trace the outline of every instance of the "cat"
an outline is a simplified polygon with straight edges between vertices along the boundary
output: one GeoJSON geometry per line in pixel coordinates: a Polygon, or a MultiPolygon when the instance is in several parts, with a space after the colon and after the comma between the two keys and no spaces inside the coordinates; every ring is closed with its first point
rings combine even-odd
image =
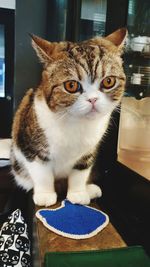
{"type": "Polygon", "coordinates": [[[78,43],[67,42],[53,43],[47,41],[32,34],[32,45],[44,66],[41,83],[36,89],[29,89],[23,99],[16,113],[13,124],[12,131],[12,138],[11,161],[13,174],[18,185],[22,187],[28,191],[33,188],[33,199],[35,204],[41,206],[49,206],[55,204],[57,200],[54,183],[56,179],[68,177],[68,185],[67,198],[70,202],[85,205],[89,204],[91,199],[102,196],[101,190],[97,185],[87,182],[93,165],[98,145],[106,132],[112,111],[119,105],[124,90],[126,79],[123,69],[121,56],[126,38],[127,30],[123,28],[105,37],[96,37],[89,40],[78,43]]]}
{"type": "Polygon", "coordinates": [[[10,246],[11,248],[14,242],[14,237],[15,239],[14,235],[10,235],[10,237],[9,235],[5,242],[4,249],[5,251],[9,249],[10,246]]]}
{"type": "Polygon", "coordinates": [[[29,238],[28,240],[26,237],[22,236],[19,235],[16,240],[15,243],[16,250],[17,248],[19,251],[28,252],[30,248],[29,238]]]}
{"type": "Polygon", "coordinates": [[[22,257],[21,258],[21,263],[22,265],[20,266],[25,267],[31,267],[31,259],[30,255],[26,254],[28,253],[23,253],[22,257]]]}
{"type": "Polygon", "coordinates": [[[9,251],[4,251],[6,250],[0,251],[0,265],[1,267],[5,267],[9,266],[12,267],[18,265],[20,257],[20,252],[18,251],[13,250],[9,249],[9,251]]]}

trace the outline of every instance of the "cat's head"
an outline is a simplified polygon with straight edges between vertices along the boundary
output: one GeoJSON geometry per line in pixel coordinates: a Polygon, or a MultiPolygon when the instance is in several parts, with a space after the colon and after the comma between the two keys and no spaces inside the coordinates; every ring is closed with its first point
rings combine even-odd
{"type": "Polygon", "coordinates": [[[64,112],[75,117],[80,117],[95,118],[99,116],[103,116],[111,113],[112,111],[119,103],[124,91],[125,81],[125,75],[122,66],[122,62],[121,55],[125,39],[127,32],[125,28],[122,28],[104,38],[98,37],[79,43],[64,42],[56,43],[51,43],[36,36],[32,35],[32,44],[44,66],[41,84],[39,88],[39,97],[44,96],[49,107],[53,112],[64,112]]]}
{"type": "Polygon", "coordinates": [[[15,247],[20,251],[26,252],[30,250],[30,246],[29,239],[28,240],[25,236],[21,236],[19,235],[16,240],[15,243],[15,247]]]}
{"type": "Polygon", "coordinates": [[[18,265],[20,257],[20,252],[12,249],[7,250],[9,251],[5,250],[1,250],[0,253],[0,266],[3,267],[10,266],[12,267],[18,265]]]}

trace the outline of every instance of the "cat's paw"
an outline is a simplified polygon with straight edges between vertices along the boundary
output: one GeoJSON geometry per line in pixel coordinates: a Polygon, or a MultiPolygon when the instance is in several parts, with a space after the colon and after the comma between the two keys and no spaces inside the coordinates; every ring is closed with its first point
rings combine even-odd
{"type": "Polygon", "coordinates": [[[49,192],[42,193],[44,192],[39,193],[41,192],[36,193],[38,192],[34,193],[33,198],[35,204],[39,206],[43,206],[47,207],[55,204],[57,200],[57,195],[54,191],[53,193],[51,192],[47,193],[49,192]]]}
{"type": "Polygon", "coordinates": [[[98,198],[102,196],[102,192],[99,186],[98,186],[94,184],[88,184],[87,187],[87,191],[89,195],[90,199],[98,198]]]}
{"type": "Polygon", "coordinates": [[[90,199],[89,194],[85,191],[79,191],[75,192],[71,191],[67,193],[67,198],[71,203],[76,204],[86,205],[90,203],[90,199]]]}

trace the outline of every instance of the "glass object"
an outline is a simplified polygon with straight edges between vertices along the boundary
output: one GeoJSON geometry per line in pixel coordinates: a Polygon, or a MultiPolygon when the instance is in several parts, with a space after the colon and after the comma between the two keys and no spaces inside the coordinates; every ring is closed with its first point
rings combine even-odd
{"type": "Polygon", "coordinates": [[[150,22],[150,1],[148,0],[143,0],[141,5],[141,0],[129,0],[128,17],[128,28],[130,33],[136,36],[149,36],[150,32],[149,30],[150,22]]]}
{"type": "Polygon", "coordinates": [[[118,160],[133,170],[150,180],[150,97],[146,97],[139,100],[134,97],[124,97],[122,102],[122,106],[120,122],[119,142],[118,147],[118,160]]]}
{"type": "Polygon", "coordinates": [[[122,101],[121,110],[118,149],[118,161],[119,161],[131,169],[150,180],[150,0],[144,0],[141,6],[141,1],[137,0],[129,0],[128,19],[128,23],[129,37],[127,43],[126,51],[124,60],[125,64],[125,69],[127,80],[126,87],[126,91],[122,101]]]}
{"type": "Polygon", "coordinates": [[[128,22],[127,20],[129,34],[128,37],[128,49],[132,51],[148,53],[150,54],[150,1],[148,0],[144,0],[141,6],[141,1],[139,0],[129,0],[128,17],[128,22]]]}
{"type": "Polygon", "coordinates": [[[80,27],[79,40],[85,40],[97,35],[103,36],[105,33],[106,14],[107,6],[107,0],[82,0],[81,3],[81,8],[80,27]]]}
{"type": "Polygon", "coordinates": [[[66,22],[67,6],[67,0],[55,0],[56,4],[57,16],[58,26],[57,31],[57,35],[59,40],[65,40],[66,30],[66,22]]]}
{"type": "Polygon", "coordinates": [[[0,97],[5,97],[5,47],[4,32],[4,25],[0,25],[0,97]]]}

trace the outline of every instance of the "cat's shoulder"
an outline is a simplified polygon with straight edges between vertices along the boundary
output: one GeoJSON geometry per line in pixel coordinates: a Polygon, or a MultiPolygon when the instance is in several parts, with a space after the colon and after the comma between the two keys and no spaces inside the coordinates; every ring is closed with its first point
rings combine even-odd
{"type": "Polygon", "coordinates": [[[33,119],[33,112],[34,94],[34,89],[30,88],[26,93],[21,102],[20,105],[19,105],[14,117],[12,129],[12,133],[13,137],[16,135],[23,126],[25,121],[27,122],[28,121],[32,119],[33,119]]]}
{"type": "Polygon", "coordinates": [[[24,96],[20,104],[16,113],[16,116],[18,112],[19,114],[19,111],[27,109],[33,104],[34,97],[35,93],[33,88],[32,88],[28,89],[28,90],[24,96]]]}

